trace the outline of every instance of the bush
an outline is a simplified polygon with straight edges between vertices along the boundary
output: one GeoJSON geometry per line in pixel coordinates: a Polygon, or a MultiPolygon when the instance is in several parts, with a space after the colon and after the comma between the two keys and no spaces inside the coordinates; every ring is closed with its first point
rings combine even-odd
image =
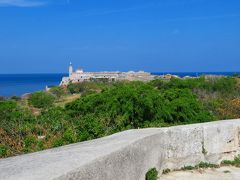
{"type": "Polygon", "coordinates": [[[206,90],[206,91],[211,93],[216,92],[224,94],[231,93],[235,93],[239,90],[236,89],[237,82],[235,78],[229,77],[216,77],[208,78],[210,77],[204,78],[206,77],[199,77],[201,78],[185,79],[178,79],[174,78],[172,79],[168,82],[161,80],[161,79],[150,82],[150,84],[154,86],[161,90],[165,90],[175,88],[184,89],[186,88],[192,90],[197,89],[206,90]]]}
{"type": "Polygon", "coordinates": [[[191,170],[195,169],[195,167],[188,165],[189,166],[185,166],[180,169],[184,171],[191,170]]]}
{"type": "Polygon", "coordinates": [[[41,116],[37,118],[40,125],[44,127],[44,129],[54,134],[59,133],[63,133],[66,127],[67,129],[70,124],[71,126],[69,118],[66,112],[63,108],[59,107],[52,107],[54,108],[50,108],[42,112],[41,116]],[[68,119],[69,121],[67,121],[68,119]]]}
{"type": "MultiPolygon", "coordinates": [[[[215,118],[220,120],[220,117],[231,117],[238,118],[240,110],[239,89],[240,81],[237,87],[234,78],[213,78],[209,79],[201,77],[194,79],[173,79],[169,81],[157,80],[149,83],[137,82],[117,82],[113,83],[87,82],[79,84],[70,84],[68,89],[72,88],[72,92],[81,93],[81,98],[69,103],[63,108],[53,106],[55,97],[61,97],[63,88],[53,88],[51,93],[42,92],[34,93],[29,98],[29,104],[39,108],[43,108],[38,116],[30,114],[29,109],[35,111],[40,111],[35,109],[26,107],[25,101],[8,100],[0,101],[0,128],[1,144],[7,146],[0,146],[1,157],[9,156],[19,154],[23,152],[31,152],[48,148],[60,146],[71,143],[99,138],[117,132],[134,128],[155,127],[211,121],[215,118]],[[43,135],[43,138],[36,138],[43,135]]],[[[212,165],[201,163],[199,167],[207,167],[212,165]]]]}
{"type": "Polygon", "coordinates": [[[151,86],[147,85],[143,83],[130,83],[132,84],[118,85],[110,89],[106,90],[99,94],[93,94],[82,98],[66,105],[66,109],[69,111],[72,116],[84,116],[92,112],[96,117],[100,115],[105,115],[110,119],[109,126],[114,125],[117,129],[121,129],[130,126],[133,128],[143,127],[145,121],[149,121],[162,120],[164,115],[164,100],[158,91],[151,86]]]}
{"type": "Polygon", "coordinates": [[[77,136],[79,141],[84,141],[92,139],[101,137],[105,135],[106,126],[104,126],[104,124],[102,121],[101,117],[97,117],[93,114],[87,114],[87,115],[79,119],[75,119],[74,122],[74,124],[77,130],[77,136]]]}
{"type": "Polygon", "coordinates": [[[219,92],[223,94],[226,94],[231,93],[235,94],[237,90],[236,87],[237,82],[234,78],[230,77],[223,77],[219,78],[215,78],[207,79],[205,84],[202,85],[202,89],[203,88],[211,92],[219,92]]]}
{"type": "Polygon", "coordinates": [[[2,157],[6,157],[8,152],[8,148],[4,145],[0,144],[0,159],[2,157]]]}
{"type": "Polygon", "coordinates": [[[236,167],[240,167],[240,155],[239,155],[235,157],[233,161],[227,160],[222,161],[221,164],[222,165],[231,165],[236,167]]]}
{"type": "Polygon", "coordinates": [[[18,101],[21,100],[21,97],[17,96],[12,96],[11,99],[12,100],[18,101]]]}
{"type": "Polygon", "coordinates": [[[203,104],[197,100],[197,97],[188,89],[177,89],[173,88],[167,90],[163,92],[163,95],[166,100],[166,107],[168,110],[166,114],[168,116],[165,120],[166,123],[173,123],[171,124],[178,123],[192,123],[205,122],[211,120],[213,120],[213,118],[209,112],[203,107],[203,104]]]}
{"type": "Polygon", "coordinates": [[[146,173],[145,180],[157,180],[158,172],[156,169],[157,168],[153,168],[151,169],[146,173]]]}
{"type": "Polygon", "coordinates": [[[219,168],[219,165],[209,163],[205,162],[200,162],[199,164],[194,167],[199,168],[219,168]]]}
{"type": "Polygon", "coordinates": [[[64,140],[62,138],[54,140],[53,145],[53,147],[57,147],[65,145],[64,144],[64,140]]]}
{"type": "Polygon", "coordinates": [[[53,95],[49,93],[45,92],[35,92],[37,93],[33,93],[30,98],[29,101],[34,107],[39,108],[47,108],[52,106],[54,102],[55,99],[53,95]]]}
{"type": "Polygon", "coordinates": [[[66,145],[67,144],[76,142],[76,136],[74,131],[70,128],[69,128],[66,130],[65,131],[63,134],[63,139],[66,145]]]}
{"type": "Polygon", "coordinates": [[[65,93],[64,89],[62,87],[58,86],[54,87],[53,86],[50,90],[50,92],[59,98],[60,97],[64,95],[65,93]]]}
{"type": "Polygon", "coordinates": [[[162,173],[163,174],[167,174],[171,172],[171,170],[167,168],[168,169],[164,169],[162,173]]]}
{"type": "Polygon", "coordinates": [[[67,88],[70,93],[72,94],[79,93],[83,93],[85,91],[85,87],[84,87],[83,83],[73,83],[75,84],[71,83],[70,83],[67,88]]]}
{"type": "Polygon", "coordinates": [[[1,96],[0,97],[0,101],[5,101],[5,97],[1,96]]]}
{"type": "Polygon", "coordinates": [[[75,83],[70,83],[67,88],[68,90],[71,94],[75,94],[76,92],[76,94],[81,93],[83,96],[83,94],[86,95],[90,94],[94,92],[97,93],[95,92],[100,92],[104,90],[104,89],[108,89],[112,87],[114,85],[119,83],[115,82],[91,82],[85,81],[87,82],[75,83]]]}
{"type": "Polygon", "coordinates": [[[20,108],[15,101],[0,101],[0,127],[4,129],[7,133],[12,134],[12,135],[16,133],[17,129],[19,126],[19,125],[23,123],[25,119],[28,119],[27,116],[26,112],[25,112],[21,109],[20,108]]]}
{"type": "Polygon", "coordinates": [[[24,143],[25,151],[29,152],[30,151],[34,148],[35,145],[37,145],[37,141],[35,137],[31,136],[28,136],[30,137],[26,137],[24,140],[24,143]]]}

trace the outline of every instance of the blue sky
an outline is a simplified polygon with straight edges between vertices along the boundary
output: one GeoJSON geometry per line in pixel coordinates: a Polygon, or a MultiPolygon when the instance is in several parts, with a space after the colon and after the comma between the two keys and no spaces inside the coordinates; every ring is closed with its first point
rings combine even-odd
{"type": "Polygon", "coordinates": [[[173,71],[177,72],[208,71],[240,71],[240,0],[235,0],[0,0],[0,73],[50,73],[67,72],[67,67],[70,61],[76,66],[83,67],[86,71],[117,70],[123,71],[132,70],[143,70],[153,72],[160,72],[173,71]]]}

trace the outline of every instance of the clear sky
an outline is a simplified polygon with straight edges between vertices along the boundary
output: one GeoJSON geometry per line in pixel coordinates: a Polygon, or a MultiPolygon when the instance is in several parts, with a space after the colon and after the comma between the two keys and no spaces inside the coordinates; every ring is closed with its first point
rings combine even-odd
{"type": "Polygon", "coordinates": [[[66,72],[70,61],[76,66],[83,67],[86,71],[117,70],[123,71],[132,70],[143,70],[153,72],[173,71],[177,72],[208,71],[240,71],[240,0],[0,0],[0,73],[51,73],[66,72]]]}

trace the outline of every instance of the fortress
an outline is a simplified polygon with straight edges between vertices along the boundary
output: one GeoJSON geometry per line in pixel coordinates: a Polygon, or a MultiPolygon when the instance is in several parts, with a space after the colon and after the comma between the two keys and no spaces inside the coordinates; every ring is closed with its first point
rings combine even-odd
{"type": "Polygon", "coordinates": [[[72,63],[70,63],[69,68],[69,76],[67,77],[63,77],[61,82],[60,85],[65,86],[63,85],[67,85],[70,83],[80,83],[86,81],[110,81],[108,82],[117,81],[149,81],[154,80],[156,76],[153,75],[149,73],[143,71],[133,72],[135,71],[123,72],[117,72],[119,71],[113,72],[84,72],[83,69],[79,68],[74,72],[72,63]]]}

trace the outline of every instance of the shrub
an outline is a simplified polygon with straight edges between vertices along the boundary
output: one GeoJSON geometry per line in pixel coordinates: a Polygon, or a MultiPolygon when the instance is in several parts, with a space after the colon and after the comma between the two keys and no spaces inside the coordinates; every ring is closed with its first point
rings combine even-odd
{"type": "Polygon", "coordinates": [[[221,164],[222,165],[230,165],[238,167],[240,167],[240,155],[239,155],[235,157],[233,161],[227,160],[222,161],[221,164]]]}
{"type": "Polygon", "coordinates": [[[220,119],[236,119],[240,117],[240,98],[236,98],[234,99],[226,100],[220,104],[218,108],[217,107],[218,116],[222,118],[220,119]]]}
{"type": "Polygon", "coordinates": [[[35,92],[37,93],[33,93],[30,98],[29,101],[34,107],[39,108],[47,108],[52,106],[54,102],[55,99],[53,95],[49,93],[45,92],[35,92]]]}
{"type": "Polygon", "coordinates": [[[196,96],[188,89],[171,88],[163,92],[163,95],[166,100],[166,107],[168,111],[167,111],[166,115],[169,117],[165,119],[166,124],[167,123],[188,123],[205,122],[213,119],[213,118],[209,112],[203,107],[203,104],[197,100],[196,96]]]}
{"type": "Polygon", "coordinates": [[[236,79],[231,77],[199,77],[201,78],[187,79],[180,79],[174,78],[167,82],[160,79],[152,82],[150,84],[157,88],[161,90],[175,88],[185,89],[186,88],[191,90],[198,89],[206,90],[208,92],[218,92],[223,94],[232,93],[236,93],[237,91],[236,87],[237,83],[236,79]]]}
{"type": "Polygon", "coordinates": [[[195,167],[191,166],[185,166],[180,169],[184,171],[191,170],[195,169],[195,167]]]}
{"type": "Polygon", "coordinates": [[[167,168],[168,169],[164,169],[162,173],[165,174],[167,174],[171,172],[171,170],[167,168]]]}
{"type": "Polygon", "coordinates": [[[219,165],[209,163],[205,162],[200,162],[199,164],[194,167],[199,168],[219,168],[219,165]]]}
{"type": "Polygon", "coordinates": [[[60,97],[64,95],[65,93],[64,89],[63,88],[59,86],[54,86],[56,87],[52,87],[50,90],[50,92],[59,98],[60,97]]]}
{"type": "Polygon", "coordinates": [[[74,131],[70,128],[68,128],[63,134],[63,139],[66,145],[67,144],[76,142],[76,136],[74,131]]]}
{"type": "Polygon", "coordinates": [[[12,96],[11,99],[17,101],[21,100],[21,97],[17,96],[12,96]]]}
{"type": "Polygon", "coordinates": [[[237,81],[234,78],[230,77],[222,77],[220,78],[211,78],[206,80],[206,82],[202,85],[202,89],[203,88],[211,92],[219,92],[223,94],[234,93],[235,93],[237,81]]]}
{"type": "MultiPolygon", "coordinates": [[[[52,93],[41,92],[35,93],[29,97],[29,103],[36,107],[41,108],[41,114],[33,116],[27,109],[40,111],[32,108],[25,108],[25,101],[8,100],[0,101],[0,129],[1,143],[7,146],[0,146],[0,152],[4,157],[19,154],[23,152],[30,152],[63,145],[80,141],[90,140],[121,131],[134,128],[155,127],[211,121],[215,118],[224,117],[233,117],[238,118],[240,110],[239,90],[240,84],[236,87],[235,79],[229,78],[217,78],[209,79],[201,77],[194,79],[173,79],[169,81],[156,80],[150,83],[136,82],[116,82],[112,83],[94,82],[86,82],[79,84],[70,84],[68,88],[72,89],[72,93],[81,93],[81,98],[67,104],[65,108],[53,106],[54,98],[62,95],[62,88],[53,88],[52,93]],[[44,136],[42,140],[35,138],[38,136],[44,136]],[[229,90],[225,90],[230,86],[229,90]]],[[[212,165],[202,163],[198,167],[209,167],[212,165]]],[[[239,164],[240,160],[236,159],[234,163],[239,164]]],[[[202,153],[206,153],[204,149],[202,153]]],[[[233,164],[232,160],[229,163],[233,164]]]]}
{"type": "Polygon", "coordinates": [[[64,140],[61,138],[54,140],[53,145],[53,147],[57,147],[65,145],[64,144],[64,140]]]}
{"type": "Polygon", "coordinates": [[[145,180],[157,180],[158,172],[156,169],[157,168],[153,168],[151,169],[146,173],[145,180]]]}
{"type": "Polygon", "coordinates": [[[40,117],[38,117],[38,122],[42,127],[43,125],[44,129],[54,134],[58,133],[59,132],[63,133],[66,127],[67,128],[71,125],[70,122],[72,122],[68,119],[70,119],[67,114],[65,110],[63,108],[59,107],[54,107],[43,111],[40,117]]]}
{"type": "Polygon", "coordinates": [[[93,94],[79,99],[73,102],[66,105],[66,109],[69,111],[72,116],[84,116],[92,112],[96,116],[103,115],[107,115],[108,119],[110,119],[109,125],[113,125],[120,129],[124,128],[130,125],[133,128],[143,127],[145,121],[162,120],[164,115],[164,100],[160,93],[155,89],[151,86],[147,85],[143,83],[130,83],[132,84],[118,85],[110,89],[108,89],[99,94],[93,94]],[[116,122],[118,117],[121,117],[121,121],[116,122]]]}
{"type": "Polygon", "coordinates": [[[83,84],[81,83],[73,83],[75,84],[71,83],[70,83],[67,88],[70,93],[72,94],[79,93],[83,93],[85,90],[85,88],[83,84]]]}
{"type": "Polygon", "coordinates": [[[32,136],[28,136],[30,137],[26,137],[24,140],[24,145],[27,149],[30,148],[37,143],[36,138],[32,136]]]}
{"type": "Polygon", "coordinates": [[[87,115],[79,119],[75,119],[74,122],[74,124],[77,130],[77,136],[79,141],[83,141],[92,139],[101,137],[105,135],[106,126],[104,126],[104,121],[103,123],[101,117],[98,117],[93,114],[87,114],[87,115]]]}
{"type": "Polygon", "coordinates": [[[94,92],[100,92],[104,89],[106,88],[106,89],[111,87],[114,83],[102,82],[83,82],[79,83],[70,83],[67,88],[68,90],[71,94],[80,93],[85,95],[90,94],[94,92]]]}
{"type": "Polygon", "coordinates": [[[27,119],[28,119],[27,116],[26,112],[25,112],[21,109],[20,108],[15,101],[0,101],[0,127],[4,129],[7,133],[12,134],[12,135],[16,133],[18,127],[27,119]]]}
{"type": "Polygon", "coordinates": [[[0,101],[5,101],[5,97],[1,96],[0,97],[0,101]]]}
{"type": "Polygon", "coordinates": [[[0,144],[0,159],[2,157],[6,157],[8,152],[8,150],[7,146],[6,146],[2,144],[0,144]]]}

